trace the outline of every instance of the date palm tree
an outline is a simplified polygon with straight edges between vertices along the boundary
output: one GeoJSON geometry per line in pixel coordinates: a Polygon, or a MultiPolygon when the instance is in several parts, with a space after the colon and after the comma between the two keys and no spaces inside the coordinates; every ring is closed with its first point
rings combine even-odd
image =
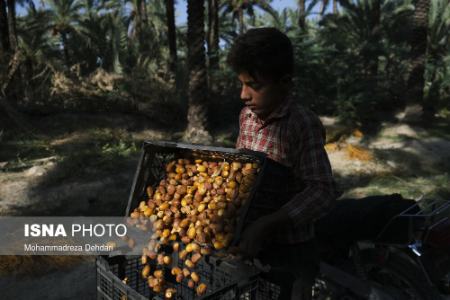
{"type": "Polygon", "coordinates": [[[148,22],[148,17],[146,4],[145,0],[129,0],[128,2],[132,4],[132,9],[130,18],[132,22],[131,27],[132,25],[132,36],[137,40],[140,52],[148,52],[149,50],[148,22]]]}
{"type": "MultiPolygon", "coordinates": [[[[306,1],[304,0],[298,0],[297,21],[298,28],[302,30],[306,30],[307,28],[306,20],[307,16],[311,14],[313,9],[319,1],[320,0],[311,0],[308,5],[307,7],[306,5],[306,1]]],[[[320,14],[323,15],[325,9],[328,4],[328,0],[323,0],[322,3],[322,9],[320,14]]]]}
{"type": "Polygon", "coordinates": [[[9,33],[8,22],[7,7],[6,0],[0,0],[0,55],[1,55],[10,51],[9,33]]]}
{"type": "Polygon", "coordinates": [[[127,28],[128,28],[125,24],[122,8],[119,3],[115,3],[113,8],[105,17],[103,27],[106,32],[107,45],[110,55],[110,63],[114,72],[118,74],[122,74],[123,68],[121,56],[128,48],[128,52],[131,52],[129,40],[128,42],[127,37],[127,28]]]}
{"type": "Polygon", "coordinates": [[[305,4],[305,0],[298,0],[298,24],[299,28],[304,29],[305,29],[306,25],[306,21],[305,4]]]}
{"type": "Polygon", "coordinates": [[[340,62],[335,68],[338,75],[336,79],[337,95],[339,102],[338,108],[345,117],[359,119],[364,122],[370,122],[374,116],[371,112],[381,105],[383,99],[389,99],[389,103],[383,103],[392,108],[400,105],[397,97],[383,97],[387,93],[391,93],[388,87],[397,85],[397,90],[403,86],[404,82],[398,75],[399,69],[395,75],[388,75],[392,82],[387,82],[388,73],[394,65],[401,65],[404,55],[405,42],[404,38],[405,28],[408,28],[408,21],[413,11],[413,7],[406,1],[370,0],[340,0],[342,10],[339,15],[331,14],[325,15],[319,23],[321,27],[320,35],[324,45],[333,47],[340,62]],[[344,115],[352,110],[352,115],[344,115]]]}
{"type": "Polygon", "coordinates": [[[54,50],[57,39],[50,36],[49,34],[51,27],[50,19],[51,18],[49,10],[39,10],[29,7],[26,15],[18,20],[18,32],[20,49],[23,54],[23,90],[26,101],[31,101],[41,95],[45,95],[46,91],[42,87],[50,83],[51,74],[55,69],[54,50]]]}
{"type": "Polygon", "coordinates": [[[323,16],[327,7],[329,3],[329,0],[323,0],[321,3],[320,15],[323,16]]]}
{"type": "Polygon", "coordinates": [[[98,5],[95,0],[85,0],[82,2],[84,13],[80,17],[78,23],[78,27],[76,39],[80,44],[76,53],[76,61],[83,61],[83,62],[89,73],[99,66],[108,71],[113,71],[113,54],[111,50],[111,36],[110,31],[115,25],[110,22],[110,14],[118,12],[117,11],[115,6],[112,10],[109,2],[107,6],[102,3],[98,5]],[[104,11],[100,15],[99,11],[104,11]]]}
{"type": "Polygon", "coordinates": [[[277,12],[277,16],[275,17],[265,14],[261,16],[257,23],[257,26],[270,26],[274,27],[287,34],[288,34],[298,28],[297,24],[298,20],[298,11],[290,8],[284,8],[281,12],[277,12]]]}
{"type": "Polygon", "coordinates": [[[339,13],[338,8],[338,2],[337,0],[333,0],[333,14],[337,14],[339,13]]]}
{"type": "Polygon", "coordinates": [[[16,1],[14,0],[6,0],[7,2],[8,13],[7,16],[8,23],[9,37],[9,41],[11,49],[14,53],[16,51],[18,44],[17,36],[16,23],[16,1]]]}
{"type": "Polygon", "coordinates": [[[49,4],[52,18],[51,24],[52,22],[53,34],[55,35],[59,34],[61,41],[61,45],[63,52],[65,64],[69,68],[71,64],[71,61],[69,45],[69,34],[75,34],[80,17],[80,10],[82,7],[82,3],[77,0],[49,0],[49,4]]]}
{"type": "Polygon", "coordinates": [[[277,12],[270,5],[268,0],[228,0],[223,2],[220,6],[220,10],[222,11],[222,16],[224,17],[229,14],[233,15],[232,16],[232,20],[238,22],[238,26],[239,34],[242,34],[246,29],[244,14],[247,13],[250,17],[254,18],[254,8],[257,7],[267,13],[271,15],[275,18],[277,16],[277,12]]]}
{"type": "Polygon", "coordinates": [[[208,30],[207,34],[208,36],[207,40],[208,52],[208,65],[210,70],[217,69],[219,61],[219,0],[208,0],[208,30]]]}
{"type": "Polygon", "coordinates": [[[424,101],[424,93],[423,95],[425,81],[424,77],[425,71],[427,47],[428,25],[428,16],[430,4],[430,0],[416,0],[413,18],[413,26],[410,41],[411,48],[410,57],[410,71],[407,85],[407,89],[405,102],[413,102],[422,104],[425,118],[432,118],[434,114],[434,109],[432,105],[424,101]]]}
{"type": "Polygon", "coordinates": [[[171,72],[175,74],[176,73],[177,61],[177,54],[176,37],[175,14],[174,4],[174,0],[167,0],[165,1],[166,9],[167,31],[167,35],[169,48],[170,58],[170,66],[171,72]]]}
{"type": "Polygon", "coordinates": [[[203,1],[193,0],[188,0],[188,6],[187,10],[188,20],[187,43],[188,49],[188,67],[189,73],[188,104],[188,111],[187,118],[188,124],[183,139],[195,143],[202,143],[209,144],[212,140],[211,136],[207,130],[207,122],[208,110],[207,93],[208,89],[207,84],[207,77],[205,57],[204,5],[203,1]]]}
{"type": "MultiPolygon", "coordinates": [[[[329,0],[323,0],[322,2],[322,6],[320,11],[320,15],[323,16],[325,13],[327,7],[329,3],[329,0]]],[[[337,0],[333,0],[332,3],[332,12],[333,14],[337,14],[338,12],[338,2],[337,0]]]]}
{"type": "Polygon", "coordinates": [[[430,105],[446,105],[445,101],[445,97],[441,97],[442,91],[448,90],[450,87],[450,35],[448,34],[450,31],[450,3],[445,0],[432,0],[430,6],[428,33],[428,41],[426,73],[427,84],[428,82],[430,84],[426,101],[430,103],[430,105]]]}
{"type": "Polygon", "coordinates": [[[0,3],[0,51],[10,52],[9,51],[15,52],[18,47],[18,41],[16,13],[16,5],[19,4],[24,5],[26,2],[29,6],[31,12],[36,12],[34,4],[32,0],[1,0],[0,3]]]}
{"type": "Polygon", "coordinates": [[[238,35],[236,31],[235,25],[232,19],[230,18],[223,17],[219,17],[219,40],[223,41],[224,42],[226,46],[230,46],[238,35]]]}

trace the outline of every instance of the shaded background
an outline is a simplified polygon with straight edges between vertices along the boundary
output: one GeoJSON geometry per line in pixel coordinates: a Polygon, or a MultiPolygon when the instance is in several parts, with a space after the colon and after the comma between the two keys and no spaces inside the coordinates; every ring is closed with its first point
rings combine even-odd
{"type": "MultiPolygon", "coordinates": [[[[191,1],[135,0],[130,1],[62,0],[28,1],[0,0],[0,215],[120,215],[124,213],[142,142],[146,139],[184,141],[233,147],[238,133],[238,116],[241,106],[236,76],[225,65],[226,54],[234,38],[251,27],[274,26],[286,33],[292,40],[295,52],[295,92],[299,101],[319,114],[327,130],[327,149],[338,184],[345,196],[354,197],[398,192],[409,198],[450,198],[450,105],[450,4],[445,0],[394,0],[276,1],[225,0],[191,1]]],[[[95,277],[94,258],[78,257],[0,257],[0,287],[6,299],[95,299],[95,277]]]]}

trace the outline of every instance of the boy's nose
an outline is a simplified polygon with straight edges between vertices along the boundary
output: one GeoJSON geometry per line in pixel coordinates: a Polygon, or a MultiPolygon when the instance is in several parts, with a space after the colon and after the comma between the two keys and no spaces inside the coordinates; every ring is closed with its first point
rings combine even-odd
{"type": "Polygon", "coordinates": [[[241,100],[246,101],[250,100],[251,98],[251,96],[247,88],[248,87],[243,86],[241,90],[241,92],[240,96],[241,100]]]}

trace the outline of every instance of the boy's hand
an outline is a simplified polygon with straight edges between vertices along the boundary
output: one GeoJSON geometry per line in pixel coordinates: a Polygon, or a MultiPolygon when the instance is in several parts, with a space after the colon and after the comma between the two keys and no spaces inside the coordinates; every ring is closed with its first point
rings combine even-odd
{"type": "Polygon", "coordinates": [[[256,257],[259,253],[265,241],[269,241],[274,238],[274,234],[278,228],[289,221],[289,217],[284,210],[279,210],[274,213],[260,218],[246,228],[243,233],[241,241],[239,245],[240,250],[246,255],[252,257],[256,257]]]}
{"type": "Polygon", "coordinates": [[[239,247],[242,253],[247,256],[252,257],[256,257],[260,250],[264,242],[268,238],[268,234],[266,232],[269,226],[268,221],[264,216],[247,227],[243,233],[239,247]]]}

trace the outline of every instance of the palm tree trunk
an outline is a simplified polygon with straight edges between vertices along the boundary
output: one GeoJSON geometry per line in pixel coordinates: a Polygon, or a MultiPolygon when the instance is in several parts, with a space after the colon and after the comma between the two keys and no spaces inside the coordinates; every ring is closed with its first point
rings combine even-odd
{"type": "Polygon", "coordinates": [[[148,24],[148,18],[147,7],[146,0],[142,0],[141,4],[142,18],[143,23],[146,25],[148,24]]]}
{"type": "Polygon", "coordinates": [[[243,34],[245,30],[244,16],[244,12],[242,8],[243,7],[239,7],[238,13],[239,23],[239,34],[243,34]]]}
{"type": "Polygon", "coordinates": [[[1,82],[0,89],[0,106],[6,114],[17,126],[19,128],[30,134],[34,135],[32,128],[28,122],[22,114],[15,107],[17,102],[16,99],[11,99],[17,95],[11,93],[10,91],[15,89],[17,87],[15,79],[21,75],[17,73],[22,62],[22,58],[20,52],[16,50],[10,58],[7,71],[7,75],[4,81],[5,82],[1,82]]]}
{"type": "Polygon", "coordinates": [[[114,73],[118,74],[122,74],[123,70],[122,65],[120,59],[120,55],[119,51],[120,45],[120,35],[119,28],[115,27],[117,28],[114,28],[112,34],[113,38],[111,42],[112,48],[112,56],[113,60],[112,64],[114,73]]]}
{"type": "Polygon", "coordinates": [[[10,47],[13,52],[16,51],[18,44],[17,40],[16,23],[15,2],[15,0],[7,0],[8,13],[7,16],[8,21],[9,37],[10,47]]]}
{"type": "Polygon", "coordinates": [[[381,27],[380,23],[381,19],[381,0],[372,0],[373,8],[373,12],[370,16],[370,18],[367,23],[368,26],[371,30],[367,40],[369,46],[364,56],[364,65],[365,81],[367,85],[365,90],[366,94],[367,104],[360,110],[361,118],[366,124],[376,120],[372,117],[376,116],[370,112],[377,109],[376,103],[379,103],[380,91],[378,81],[378,69],[379,61],[378,57],[382,54],[380,53],[381,31],[381,27]]]}
{"type": "Polygon", "coordinates": [[[208,89],[207,84],[204,42],[205,44],[204,19],[204,2],[196,0],[188,0],[187,10],[188,20],[187,42],[188,48],[189,87],[188,92],[189,104],[187,118],[188,124],[183,139],[190,142],[207,144],[211,143],[212,138],[207,130],[207,116],[208,112],[207,91],[208,89]]]}
{"type": "Polygon", "coordinates": [[[207,39],[209,67],[210,70],[216,69],[218,68],[219,58],[219,15],[218,10],[219,12],[218,0],[208,0],[208,39],[207,39]]]}
{"type": "Polygon", "coordinates": [[[33,72],[34,74],[33,62],[28,58],[24,61],[25,70],[23,73],[23,79],[22,81],[24,85],[23,91],[24,95],[24,97],[28,103],[32,103],[30,102],[33,101],[33,72]]]}
{"type": "Polygon", "coordinates": [[[170,57],[170,69],[173,74],[176,74],[177,62],[177,58],[176,35],[176,30],[174,10],[174,0],[167,0],[165,1],[166,5],[166,13],[168,32],[168,38],[170,57]]]}
{"type": "Polygon", "coordinates": [[[414,22],[410,43],[411,47],[411,51],[410,72],[407,84],[406,101],[416,103],[422,104],[425,115],[432,117],[433,111],[433,106],[429,103],[424,102],[423,91],[425,82],[424,78],[426,58],[427,46],[428,11],[429,13],[430,0],[417,0],[415,4],[415,10],[413,18],[414,22]]]}
{"type": "MultiPolygon", "coordinates": [[[[11,53],[14,55],[19,55],[18,46],[18,41],[16,27],[16,19],[15,0],[7,0],[7,5],[8,11],[7,15],[9,35],[8,34],[11,53]]],[[[21,97],[22,90],[21,85],[21,76],[20,69],[18,68],[14,70],[12,82],[11,81],[9,89],[4,89],[6,96],[12,100],[12,104],[15,108],[18,104],[18,101],[21,97]]]]}
{"type": "Polygon", "coordinates": [[[139,20],[138,18],[140,30],[139,31],[139,42],[141,51],[145,53],[149,51],[149,38],[146,28],[147,30],[148,24],[148,19],[146,5],[146,1],[144,0],[140,0],[139,3],[138,9],[139,13],[139,20]]]}
{"type": "Polygon", "coordinates": [[[378,57],[382,54],[377,51],[380,47],[381,37],[381,0],[373,1],[374,8],[374,12],[372,15],[372,21],[371,19],[372,27],[372,31],[369,38],[369,43],[376,49],[371,56],[369,66],[369,75],[372,81],[374,89],[377,90],[378,84],[378,62],[379,64],[378,57]]]}
{"type": "Polygon", "coordinates": [[[304,29],[305,29],[305,24],[306,26],[305,19],[305,0],[299,0],[298,3],[298,7],[299,15],[298,24],[299,28],[304,29]]]}
{"type": "Polygon", "coordinates": [[[333,14],[338,14],[338,9],[337,0],[333,0],[333,14]]]}
{"type": "Polygon", "coordinates": [[[61,37],[62,46],[63,48],[64,58],[66,65],[69,70],[70,66],[70,57],[68,47],[67,33],[63,31],[63,32],[60,33],[61,37]]]}
{"type": "Polygon", "coordinates": [[[330,0],[322,0],[322,5],[320,14],[323,16],[328,5],[329,1],[330,0]]]}
{"type": "Polygon", "coordinates": [[[144,42],[142,36],[142,13],[141,6],[142,0],[136,0],[135,13],[134,18],[135,16],[135,32],[138,43],[139,49],[141,52],[143,49],[143,44],[144,42]]]}
{"type": "Polygon", "coordinates": [[[8,18],[6,8],[6,0],[0,0],[0,38],[1,36],[0,45],[0,55],[1,55],[10,51],[9,33],[8,24],[8,18]]]}

